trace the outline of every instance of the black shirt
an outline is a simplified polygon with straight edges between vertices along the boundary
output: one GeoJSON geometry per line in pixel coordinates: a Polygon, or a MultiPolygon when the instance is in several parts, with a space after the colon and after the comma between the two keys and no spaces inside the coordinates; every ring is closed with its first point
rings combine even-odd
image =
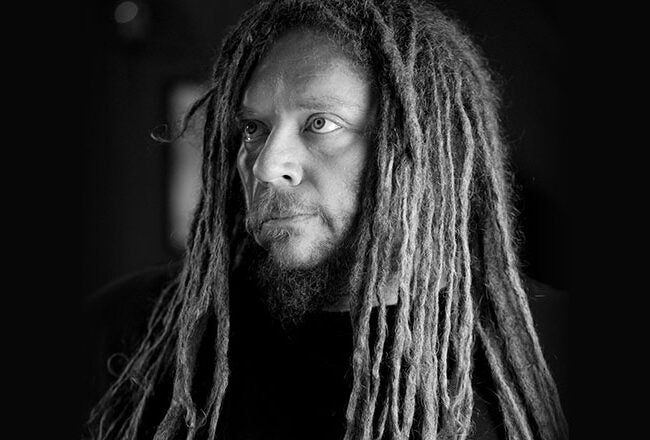
{"type": "MultiPolygon", "coordinates": [[[[229,357],[231,374],[218,430],[227,439],[342,439],[345,431],[345,413],[352,383],[351,357],[352,353],[352,329],[348,312],[318,312],[296,330],[283,329],[268,314],[259,294],[238,274],[231,290],[231,335],[229,357]]],[[[82,419],[86,420],[91,408],[116,378],[144,334],[149,314],[163,288],[172,281],[180,268],[178,263],[147,270],[119,280],[96,293],[88,300],[84,316],[85,332],[82,419]]],[[[559,389],[565,411],[567,407],[567,295],[527,278],[526,285],[531,309],[543,350],[559,389]]],[[[493,384],[482,350],[477,349],[473,374],[475,394],[473,439],[492,440],[505,438],[493,384]]],[[[210,370],[196,372],[199,387],[210,388],[210,370]]],[[[143,430],[143,438],[151,438],[156,427],[152,424],[143,430]]],[[[158,414],[164,414],[168,400],[160,398],[158,414]]],[[[214,356],[209,347],[198,354],[200,359],[214,356]]],[[[170,383],[157,396],[168,396],[171,391],[170,383]]]]}

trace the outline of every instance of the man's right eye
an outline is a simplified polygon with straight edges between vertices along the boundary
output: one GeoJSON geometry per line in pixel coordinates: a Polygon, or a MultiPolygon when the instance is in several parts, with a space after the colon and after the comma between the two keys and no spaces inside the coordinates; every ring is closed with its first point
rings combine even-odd
{"type": "Polygon", "coordinates": [[[245,121],[242,125],[242,133],[244,142],[252,142],[258,139],[263,133],[263,126],[259,122],[255,121],[245,121]]]}

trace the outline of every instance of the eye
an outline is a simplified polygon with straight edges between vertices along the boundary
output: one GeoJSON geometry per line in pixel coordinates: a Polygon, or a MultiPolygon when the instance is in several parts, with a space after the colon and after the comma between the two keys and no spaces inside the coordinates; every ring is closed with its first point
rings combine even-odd
{"type": "Polygon", "coordinates": [[[314,118],[309,121],[307,125],[307,129],[315,133],[323,134],[332,132],[342,127],[340,125],[324,117],[320,116],[314,118]]]}
{"type": "Polygon", "coordinates": [[[241,128],[243,138],[243,142],[253,142],[259,138],[264,135],[264,126],[257,121],[251,120],[243,121],[241,128]]]}

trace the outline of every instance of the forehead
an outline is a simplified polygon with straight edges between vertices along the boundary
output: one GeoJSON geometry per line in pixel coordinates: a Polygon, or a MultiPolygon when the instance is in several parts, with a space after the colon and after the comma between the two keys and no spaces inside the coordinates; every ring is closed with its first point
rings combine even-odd
{"type": "Polygon", "coordinates": [[[336,102],[354,104],[355,98],[369,94],[370,84],[369,78],[364,69],[337,43],[325,36],[304,30],[293,30],[278,39],[264,56],[255,68],[245,88],[243,104],[262,101],[275,95],[290,96],[294,98],[299,96],[303,99],[326,99],[336,102]]]}

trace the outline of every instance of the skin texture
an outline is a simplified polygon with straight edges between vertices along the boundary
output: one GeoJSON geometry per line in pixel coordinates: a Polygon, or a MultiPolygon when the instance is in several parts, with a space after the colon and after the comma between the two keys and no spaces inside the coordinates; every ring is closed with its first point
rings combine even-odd
{"type": "Polygon", "coordinates": [[[359,185],[369,152],[369,129],[375,113],[371,83],[350,57],[329,40],[308,31],[292,31],[279,39],[254,70],[243,96],[239,116],[242,132],[242,142],[238,155],[238,169],[245,191],[247,210],[247,227],[259,245],[268,251],[275,264],[288,269],[311,268],[324,261],[345,239],[358,213],[359,199],[359,185]]]}

